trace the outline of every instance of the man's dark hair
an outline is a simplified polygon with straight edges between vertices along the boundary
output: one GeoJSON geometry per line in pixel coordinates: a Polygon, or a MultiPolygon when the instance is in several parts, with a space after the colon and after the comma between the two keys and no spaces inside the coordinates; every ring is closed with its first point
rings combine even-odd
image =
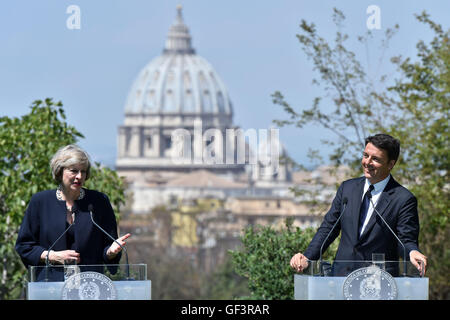
{"type": "Polygon", "coordinates": [[[365,145],[369,144],[367,143],[372,143],[373,145],[379,149],[382,149],[386,151],[390,160],[394,160],[397,161],[400,151],[400,144],[399,140],[396,139],[389,135],[385,134],[375,134],[377,135],[367,137],[365,140],[365,145]]]}

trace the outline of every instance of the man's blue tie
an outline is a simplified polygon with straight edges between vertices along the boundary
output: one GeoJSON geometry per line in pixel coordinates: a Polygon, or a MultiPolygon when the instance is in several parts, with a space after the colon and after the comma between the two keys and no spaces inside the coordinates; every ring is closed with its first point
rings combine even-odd
{"type": "Polygon", "coordinates": [[[373,191],[374,187],[373,185],[370,185],[364,196],[363,200],[361,204],[359,216],[359,218],[358,238],[360,237],[362,228],[364,224],[365,219],[366,219],[370,203],[370,200],[372,196],[371,193],[373,191]]]}

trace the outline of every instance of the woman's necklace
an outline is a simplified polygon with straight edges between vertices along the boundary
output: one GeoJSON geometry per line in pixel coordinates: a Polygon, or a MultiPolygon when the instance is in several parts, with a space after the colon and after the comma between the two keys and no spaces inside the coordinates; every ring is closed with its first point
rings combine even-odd
{"type": "MultiPolygon", "coordinates": [[[[66,219],[69,224],[72,224],[74,221],[75,217],[75,213],[73,209],[73,206],[67,206],[67,202],[66,205],[66,219]]],[[[64,197],[63,196],[62,187],[63,186],[59,185],[56,191],[56,196],[59,201],[65,201],[64,197]]],[[[85,194],[85,192],[83,188],[80,189],[80,194],[76,200],[80,200],[84,198],[85,194]]]]}
{"type": "MultiPolygon", "coordinates": [[[[65,201],[64,197],[63,196],[62,187],[63,186],[59,185],[56,191],[56,195],[57,199],[61,201],[65,201]]],[[[84,198],[85,194],[85,191],[82,187],[80,190],[80,193],[77,199],[75,200],[80,200],[84,198]]]]}

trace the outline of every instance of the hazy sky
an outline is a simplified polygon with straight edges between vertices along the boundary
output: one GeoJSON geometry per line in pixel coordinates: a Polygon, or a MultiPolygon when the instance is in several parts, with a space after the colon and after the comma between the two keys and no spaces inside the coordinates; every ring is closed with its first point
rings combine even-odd
{"type": "MultiPolygon", "coordinates": [[[[427,27],[416,20],[414,15],[426,10],[433,20],[449,28],[450,0],[419,1],[304,0],[229,0],[225,1],[207,0],[130,0],[124,1],[100,0],[70,1],[56,0],[22,1],[0,2],[0,116],[20,116],[28,112],[32,101],[49,97],[62,101],[65,107],[68,121],[86,136],[80,143],[95,160],[112,166],[115,161],[118,126],[123,123],[125,101],[133,81],[144,66],[152,59],[161,54],[169,28],[175,19],[177,3],[182,5],[184,21],[189,28],[197,54],[209,61],[227,86],[234,108],[234,123],[244,128],[264,129],[271,127],[273,119],[283,119],[284,111],[272,103],[271,94],[279,89],[298,110],[309,107],[314,97],[322,95],[323,91],[311,84],[313,78],[318,76],[312,71],[312,63],[302,51],[296,36],[300,31],[299,25],[302,19],[315,23],[320,34],[331,41],[336,31],[331,18],[333,6],[339,8],[346,16],[346,31],[353,37],[347,42],[373,74],[393,73],[389,57],[400,54],[415,57],[417,40],[430,40],[432,34],[427,27]],[[359,46],[355,36],[367,32],[366,21],[369,16],[365,11],[370,4],[380,7],[381,30],[374,30],[375,40],[379,40],[386,29],[398,23],[401,28],[392,41],[381,69],[377,69],[378,41],[367,48],[359,46]],[[70,15],[66,11],[70,5],[77,5],[81,11],[80,30],[67,29],[66,22],[70,15]]],[[[280,129],[280,137],[289,154],[298,161],[308,164],[306,154],[309,147],[321,147],[320,140],[326,134],[315,126],[304,129],[280,129]]]]}

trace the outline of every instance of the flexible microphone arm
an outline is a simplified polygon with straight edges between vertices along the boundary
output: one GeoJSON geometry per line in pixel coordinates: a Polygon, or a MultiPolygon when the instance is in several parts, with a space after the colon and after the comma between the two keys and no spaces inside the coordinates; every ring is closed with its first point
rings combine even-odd
{"type": "Polygon", "coordinates": [[[321,276],[323,276],[322,262],[322,254],[324,245],[328,239],[335,227],[336,227],[342,216],[345,211],[348,202],[348,198],[346,197],[344,197],[343,201],[343,205],[344,207],[336,222],[335,222],[333,226],[327,235],[327,236],[323,242],[322,243],[320,250],[319,262],[320,272],[321,276]]]}
{"type": "Polygon", "coordinates": [[[129,264],[128,260],[128,256],[126,248],[124,247],[115,239],[107,232],[96,223],[93,218],[93,214],[92,212],[93,208],[92,204],[89,204],[88,207],[89,213],[90,211],[90,216],[91,220],[96,227],[97,227],[112,240],[125,252],[126,264],[126,268],[127,280],[130,279],[129,264]]]}
{"type": "Polygon", "coordinates": [[[49,254],[50,252],[56,244],[67,232],[75,223],[74,221],[71,225],[70,223],[69,225],[61,235],[54,241],[52,245],[48,248],[46,258],[46,268],[45,277],[45,281],[48,282],[48,276],[49,258],[49,254]]]}
{"type": "Polygon", "coordinates": [[[403,262],[404,266],[403,275],[405,277],[407,276],[407,272],[406,255],[406,249],[404,245],[401,240],[400,240],[396,234],[391,228],[375,207],[375,206],[371,198],[370,197],[370,201],[374,210],[379,217],[380,217],[383,222],[401,245],[403,249],[403,262]]]}

